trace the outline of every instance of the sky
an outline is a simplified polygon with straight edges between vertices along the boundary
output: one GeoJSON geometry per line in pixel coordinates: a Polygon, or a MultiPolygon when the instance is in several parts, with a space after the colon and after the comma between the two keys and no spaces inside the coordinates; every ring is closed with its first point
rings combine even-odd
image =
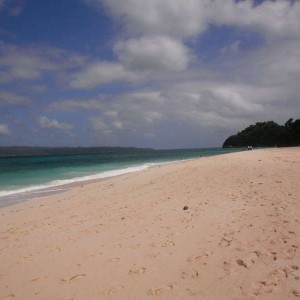
{"type": "Polygon", "coordinates": [[[164,148],[220,147],[227,137],[257,122],[272,120],[283,125],[289,118],[300,119],[300,1],[282,0],[184,0],[0,0],[0,146],[24,145],[37,146],[126,146],[164,148]]]}

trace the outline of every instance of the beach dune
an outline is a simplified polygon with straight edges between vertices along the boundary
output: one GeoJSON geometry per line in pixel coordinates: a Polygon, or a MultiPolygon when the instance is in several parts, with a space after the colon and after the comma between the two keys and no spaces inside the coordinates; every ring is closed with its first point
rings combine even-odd
{"type": "Polygon", "coordinates": [[[82,184],[62,193],[28,201],[0,209],[0,299],[208,299],[298,299],[300,295],[300,183],[300,148],[284,148],[247,151],[197,159],[165,165],[96,182],[82,184]]]}

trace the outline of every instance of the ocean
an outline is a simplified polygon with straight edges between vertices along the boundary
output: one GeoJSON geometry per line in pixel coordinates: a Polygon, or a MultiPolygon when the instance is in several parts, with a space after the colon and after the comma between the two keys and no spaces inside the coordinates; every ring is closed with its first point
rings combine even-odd
{"type": "Polygon", "coordinates": [[[46,193],[59,192],[63,185],[78,182],[96,179],[101,179],[146,169],[157,164],[163,164],[177,161],[240,151],[241,149],[202,148],[198,149],[151,150],[123,152],[121,151],[115,151],[96,154],[56,155],[0,157],[0,207],[23,201],[46,193]]]}

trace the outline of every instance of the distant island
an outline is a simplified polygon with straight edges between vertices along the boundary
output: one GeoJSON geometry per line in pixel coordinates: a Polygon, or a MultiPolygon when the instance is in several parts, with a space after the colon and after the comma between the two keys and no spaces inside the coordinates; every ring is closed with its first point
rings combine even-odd
{"type": "Polygon", "coordinates": [[[0,157],[19,156],[24,156],[47,155],[54,155],[89,154],[93,154],[113,152],[121,152],[144,151],[154,150],[150,148],[121,147],[41,147],[19,146],[12,146],[10,147],[0,147],[0,157]]]}
{"type": "Polygon", "coordinates": [[[275,147],[300,146],[300,119],[294,120],[290,119],[283,125],[279,125],[273,121],[261,122],[256,123],[255,125],[251,125],[245,129],[240,132],[227,138],[223,144],[223,148],[234,147],[244,147],[250,145],[256,147],[275,147]]]}

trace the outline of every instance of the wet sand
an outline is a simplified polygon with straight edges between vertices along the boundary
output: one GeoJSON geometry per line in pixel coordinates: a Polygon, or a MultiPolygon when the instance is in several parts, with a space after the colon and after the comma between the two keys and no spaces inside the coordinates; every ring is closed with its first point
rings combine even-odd
{"type": "Polygon", "coordinates": [[[268,149],[229,154],[166,165],[97,182],[83,184],[65,192],[6,207],[0,209],[0,299],[212,299],[298,299],[300,295],[300,239],[300,148],[268,149]]]}

